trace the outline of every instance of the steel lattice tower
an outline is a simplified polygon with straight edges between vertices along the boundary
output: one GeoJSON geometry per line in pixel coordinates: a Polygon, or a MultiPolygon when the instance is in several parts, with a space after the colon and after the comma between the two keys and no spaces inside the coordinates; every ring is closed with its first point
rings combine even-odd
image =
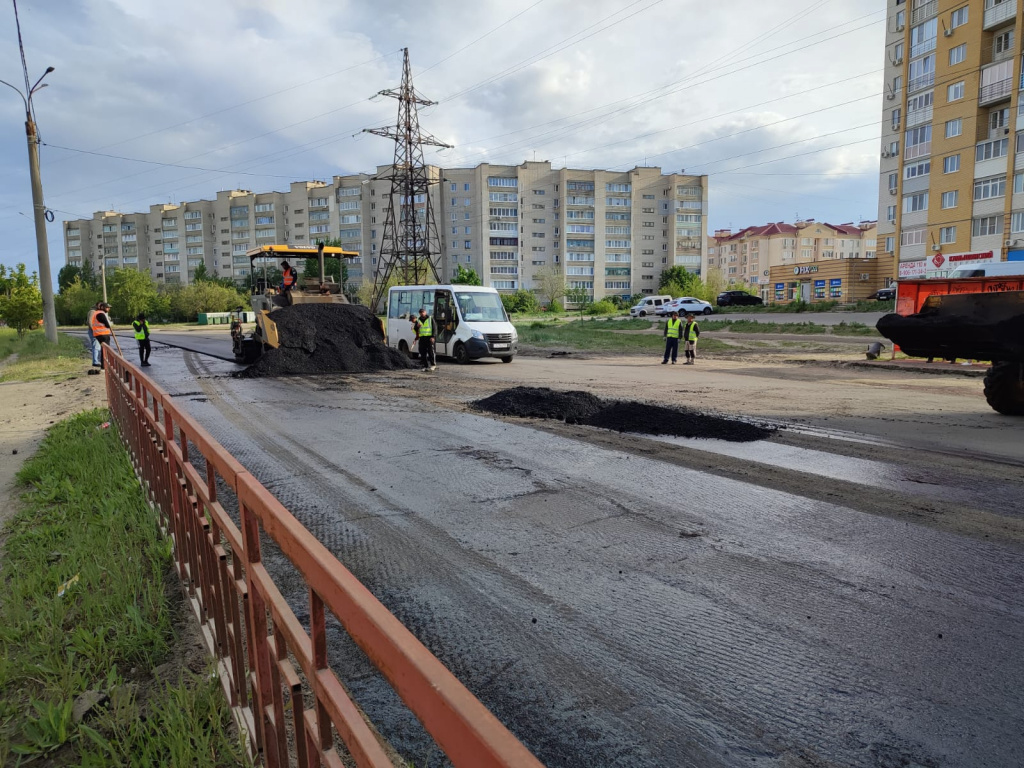
{"type": "Polygon", "coordinates": [[[441,181],[430,179],[423,158],[423,146],[452,147],[419,129],[418,107],[436,104],[418,94],[413,87],[408,49],[404,48],[403,75],[400,88],[381,91],[378,95],[397,99],[399,103],[397,125],[364,131],[395,140],[394,160],[389,176],[377,177],[391,180],[391,189],[388,201],[379,262],[375,271],[375,284],[371,308],[375,311],[387,289],[391,277],[397,270],[402,283],[408,285],[424,284],[431,276],[437,283],[441,282],[437,260],[442,251],[429,192],[430,185],[441,181]],[[396,216],[396,199],[400,210],[396,216]]]}

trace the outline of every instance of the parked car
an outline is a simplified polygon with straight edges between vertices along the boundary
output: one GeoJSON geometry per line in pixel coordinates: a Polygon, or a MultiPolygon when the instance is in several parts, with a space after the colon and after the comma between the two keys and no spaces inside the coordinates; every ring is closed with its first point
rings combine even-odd
{"type": "Polygon", "coordinates": [[[668,302],[657,309],[656,314],[663,317],[671,315],[672,312],[677,312],[682,316],[691,313],[695,315],[709,315],[713,313],[714,309],[710,303],[693,297],[681,297],[668,302]]]}
{"type": "Polygon", "coordinates": [[[720,293],[717,297],[716,302],[718,306],[763,305],[764,303],[761,297],[752,295],[745,291],[737,290],[731,290],[720,293]]]}
{"type": "Polygon", "coordinates": [[[630,317],[644,317],[650,314],[655,314],[666,303],[671,300],[671,296],[665,295],[658,295],[656,296],[647,296],[642,299],[634,306],[630,310],[630,317]]]}
{"type": "Polygon", "coordinates": [[[868,296],[868,300],[888,301],[895,300],[897,287],[895,283],[889,286],[878,290],[874,293],[868,296]]]}

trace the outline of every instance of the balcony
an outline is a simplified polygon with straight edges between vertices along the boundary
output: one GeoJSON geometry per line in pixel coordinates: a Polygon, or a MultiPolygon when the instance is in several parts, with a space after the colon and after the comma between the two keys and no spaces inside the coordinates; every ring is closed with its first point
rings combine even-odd
{"type": "Polygon", "coordinates": [[[978,100],[979,106],[988,105],[1011,97],[1013,77],[1009,77],[980,87],[978,100]]]}
{"type": "Polygon", "coordinates": [[[1013,17],[1016,15],[1017,5],[1016,0],[1006,0],[995,4],[985,10],[983,20],[983,29],[988,30],[1013,17]]]}
{"type": "Polygon", "coordinates": [[[938,4],[937,0],[930,0],[911,11],[911,24],[915,25],[936,15],[938,4]]]}
{"type": "Polygon", "coordinates": [[[933,71],[915,78],[908,80],[908,91],[912,92],[933,86],[935,81],[935,74],[933,71]]]}

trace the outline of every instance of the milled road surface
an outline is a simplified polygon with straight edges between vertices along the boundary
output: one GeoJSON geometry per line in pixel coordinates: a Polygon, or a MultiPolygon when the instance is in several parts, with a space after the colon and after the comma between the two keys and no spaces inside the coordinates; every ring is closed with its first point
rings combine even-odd
{"type": "MultiPolygon", "coordinates": [[[[160,346],[148,371],[210,430],[549,766],[930,766],[1014,766],[1024,750],[1024,481],[1024,448],[1009,436],[1021,426],[965,400],[976,381],[906,374],[849,373],[822,369],[786,380],[799,424],[761,443],[718,445],[711,441],[649,438],[548,422],[492,418],[469,411],[466,403],[515,383],[589,389],[602,396],[648,396],[669,404],[691,403],[748,386],[748,412],[781,414],[755,393],[783,384],[784,371],[718,363],[683,371],[635,361],[518,360],[512,365],[441,366],[439,372],[253,380],[230,379],[231,364],[160,346]],[[829,392],[846,410],[838,431],[802,415],[829,392]],[[903,431],[869,419],[868,387],[880,399],[888,390],[903,431]],[[907,424],[942,422],[932,403],[959,404],[943,441],[938,427],[912,431],[907,424]],[[962,446],[985,443],[987,434],[999,459],[974,458],[962,446]]],[[[431,750],[419,728],[337,632],[330,660],[380,729],[417,765],[426,764],[431,750]]],[[[303,621],[306,592],[278,556],[267,561],[303,621]]]]}

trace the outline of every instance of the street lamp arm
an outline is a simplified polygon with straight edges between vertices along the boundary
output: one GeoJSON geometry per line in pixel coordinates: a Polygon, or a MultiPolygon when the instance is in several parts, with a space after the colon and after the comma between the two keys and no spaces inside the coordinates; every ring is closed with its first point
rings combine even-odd
{"type": "Polygon", "coordinates": [[[36,82],[32,87],[29,92],[29,98],[33,94],[40,88],[40,84],[47,74],[55,70],[53,66],[47,68],[43,74],[36,82]]]}
{"type": "Polygon", "coordinates": [[[22,99],[25,105],[27,111],[28,108],[28,103],[24,94],[22,94],[21,90],[6,81],[0,80],[0,84],[6,85],[17,93],[22,99]]]}

